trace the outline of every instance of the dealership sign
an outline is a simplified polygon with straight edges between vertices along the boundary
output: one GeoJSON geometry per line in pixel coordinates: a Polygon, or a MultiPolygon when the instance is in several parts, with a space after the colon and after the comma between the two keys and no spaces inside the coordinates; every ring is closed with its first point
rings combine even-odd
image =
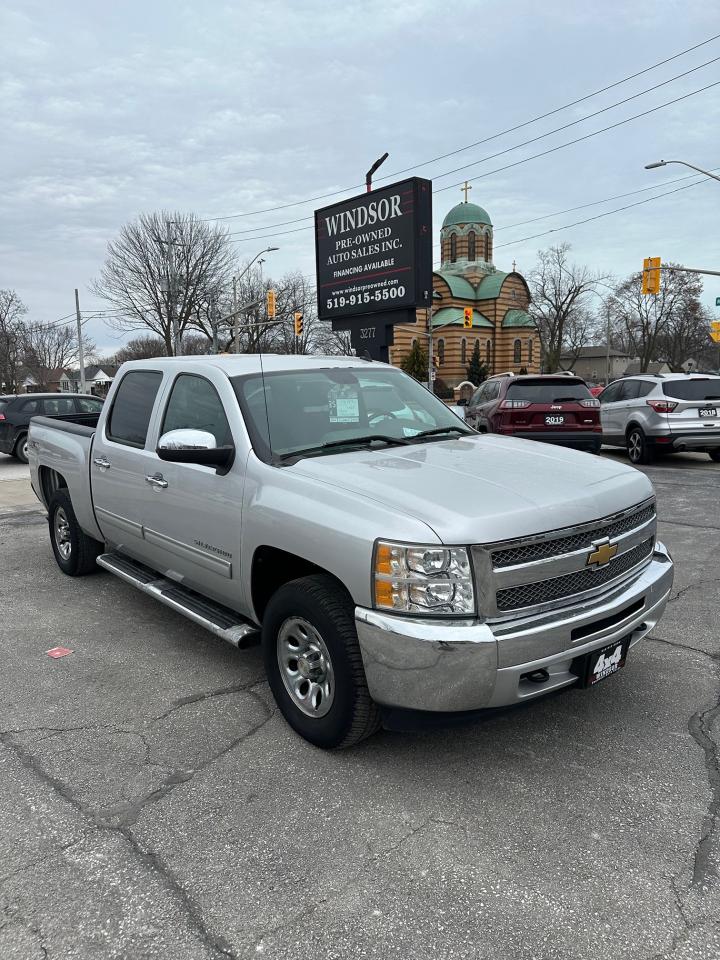
{"type": "Polygon", "coordinates": [[[344,321],[382,313],[388,315],[383,324],[415,322],[414,309],[430,306],[432,294],[432,224],[431,181],[419,178],[411,178],[315,211],[315,221],[318,313],[321,320],[344,321]]]}

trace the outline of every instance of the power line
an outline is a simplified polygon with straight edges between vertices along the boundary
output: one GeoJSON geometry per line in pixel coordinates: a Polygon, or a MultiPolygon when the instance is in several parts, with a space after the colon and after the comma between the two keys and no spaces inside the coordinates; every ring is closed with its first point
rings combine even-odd
{"type": "Polygon", "coordinates": [[[654,197],[647,198],[584,219],[536,234],[507,242],[495,246],[494,249],[499,249],[510,245],[514,245],[541,237],[600,219],[652,201],[696,186],[702,183],[708,183],[707,177],[695,182],[658,195],[654,197]]]}
{"type": "MultiPolygon", "coordinates": [[[[469,178],[472,181],[488,177],[553,153],[592,138],[600,134],[624,125],[682,101],[719,85],[720,79],[703,87],[658,105],[647,110],[589,133],[530,156],[469,178]]],[[[269,239],[281,236],[285,236],[312,229],[312,224],[305,227],[301,227],[286,231],[261,234],[230,240],[235,243],[269,239]]],[[[433,195],[461,186],[462,182],[444,186],[433,190],[433,195]]],[[[232,238],[234,234],[227,235],[232,238]]],[[[475,161],[479,163],[485,161],[475,161]]]]}
{"type": "MultiPolygon", "coordinates": [[[[600,134],[624,125],[635,120],[653,113],[666,107],[680,102],[714,87],[720,85],[720,80],[658,105],[640,113],[616,122],[607,126],[541,152],[468,179],[471,181],[481,179],[517,166],[527,162],[553,153],[565,148],[592,138],[600,134]]],[[[439,193],[461,186],[463,182],[458,182],[437,189],[432,193],[439,193]]]]}
{"type": "MultiPolygon", "coordinates": [[[[697,71],[720,60],[719,56],[622,100],[532,138],[481,159],[436,175],[435,180],[439,179],[507,154],[522,147],[539,141],[562,131],[570,128],[624,104],[697,71]]],[[[259,226],[229,233],[230,237],[252,233],[256,234],[259,229],[272,229],[276,227],[308,222],[313,220],[312,215],[292,220],[264,226],[259,226]]],[[[295,230],[275,234],[276,236],[289,235],[295,230]]]]}
{"type": "MultiPolygon", "coordinates": [[[[594,97],[660,67],[720,38],[720,34],[717,34],[637,72],[573,101],[531,118],[506,130],[500,131],[488,137],[418,164],[407,167],[377,179],[384,180],[446,158],[493,140],[539,121],[594,97]]],[[[212,222],[253,216],[315,202],[362,188],[364,184],[356,184],[349,187],[325,193],[314,197],[273,206],[254,211],[204,218],[202,222],[212,222]]]]}
{"type": "Polygon", "coordinates": [[[617,102],[609,105],[568,123],[516,145],[507,148],[496,153],[453,169],[435,176],[435,180],[453,174],[504,155],[520,147],[534,143],[593,118],[660,88],[697,71],[720,60],[719,56],[704,63],[617,102]]]}
{"type": "MultiPolygon", "coordinates": [[[[618,195],[582,204],[559,211],[496,228],[494,232],[510,229],[562,215],[579,210],[650,191],[656,190],[668,185],[695,178],[695,173],[681,177],[676,178],[618,195]]],[[[712,171],[720,170],[719,166],[712,169],[712,171]]],[[[703,181],[695,179],[696,184],[703,181]]]]}

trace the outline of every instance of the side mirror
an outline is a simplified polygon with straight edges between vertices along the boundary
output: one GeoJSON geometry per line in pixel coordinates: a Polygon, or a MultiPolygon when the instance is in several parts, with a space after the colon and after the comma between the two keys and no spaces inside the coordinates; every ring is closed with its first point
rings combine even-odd
{"type": "Polygon", "coordinates": [[[176,429],[166,433],[160,438],[156,452],[160,459],[169,462],[190,463],[222,467],[229,467],[234,457],[234,446],[218,446],[214,435],[206,431],[191,429],[176,429]]]}

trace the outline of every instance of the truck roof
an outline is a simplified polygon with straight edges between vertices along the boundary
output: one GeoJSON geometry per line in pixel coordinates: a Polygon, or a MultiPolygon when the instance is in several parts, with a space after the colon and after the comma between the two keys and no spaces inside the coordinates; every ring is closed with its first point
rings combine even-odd
{"type": "Polygon", "coordinates": [[[373,361],[367,361],[357,357],[314,355],[289,355],[263,353],[262,358],[262,368],[259,354],[238,354],[198,355],[174,357],[163,357],[126,362],[122,369],[166,369],[178,366],[185,368],[192,366],[208,366],[222,370],[229,378],[257,372],[282,371],[325,368],[332,367],[365,367],[369,365],[386,367],[388,365],[373,361]]]}

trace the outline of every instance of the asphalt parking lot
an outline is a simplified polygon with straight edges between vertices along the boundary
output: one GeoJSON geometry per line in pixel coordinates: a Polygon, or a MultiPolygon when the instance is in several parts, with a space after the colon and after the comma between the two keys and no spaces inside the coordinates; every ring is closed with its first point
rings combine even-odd
{"type": "Polygon", "coordinates": [[[0,657],[0,959],[95,958],[194,960],[225,957],[570,960],[720,958],[720,769],[718,765],[720,629],[720,466],[701,455],[687,455],[647,468],[658,494],[660,533],[677,562],[673,598],[654,635],[634,649],[623,672],[589,691],[574,691],[459,727],[379,735],[350,751],[324,754],[296,737],[274,709],[257,648],[238,652],[107,574],[72,580],[61,575],[52,557],[44,517],[27,486],[27,469],[0,455],[0,657]],[[60,643],[74,653],[52,660],[45,652],[60,643]]]}

